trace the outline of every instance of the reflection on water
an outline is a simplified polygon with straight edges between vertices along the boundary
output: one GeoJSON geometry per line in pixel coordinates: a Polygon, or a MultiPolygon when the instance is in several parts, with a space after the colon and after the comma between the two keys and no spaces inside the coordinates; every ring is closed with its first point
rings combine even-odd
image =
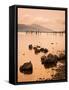
{"type": "MultiPolygon", "coordinates": [[[[59,53],[65,51],[65,33],[39,33],[35,32],[37,33],[27,32],[18,32],[18,82],[24,82],[33,81],[48,80],[52,79],[52,75],[53,76],[57,73],[55,69],[59,66],[55,67],[51,68],[46,68],[48,69],[44,68],[44,67],[41,63],[41,59],[40,59],[42,55],[48,55],[49,53],[56,54],[58,55],[59,53]],[[25,63],[26,62],[28,62],[31,61],[33,65],[33,73],[28,75],[26,74],[20,73],[19,68],[19,67],[25,63]],[[38,45],[44,48],[47,48],[49,52],[45,54],[43,53],[39,53],[37,56],[34,52],[34,50],[29,50],[28,47],[29,44],[32,44],[34,46],[38,45]]],[[[59,63],[57,64],[59,65],[59,63]]]]}

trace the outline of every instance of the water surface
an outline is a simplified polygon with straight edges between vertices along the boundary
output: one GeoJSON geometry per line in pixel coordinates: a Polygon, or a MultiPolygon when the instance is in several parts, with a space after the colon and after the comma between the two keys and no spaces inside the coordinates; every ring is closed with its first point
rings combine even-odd
{"type": "Polygon", "coordinates": [[[56,54],[58,55],[60,52],[64,52],[65,50],[65,33],[34,33],[36,32],[32,33],[28,32],[27,33],[25,32],[18,32],[18,82],[24,82],[33,81],[48,80],[53,78],[51,77],[57,73],[55,69],[54,71],[53,68],[57,68],[58,67],[49,68],[45,69],[43,65],[41,63],[41,59],[40,59],[42,55],[48,55],[49,53],[56,54]],[[29,62],[27,61],[31,61],[33,65],[33,73],[29,75],[24,74],[19,71],[20,66],[22,65],[26,62],[29,62]],[[44,54],[45,53],[40,53],[36,55],[34,52],[34,50],[29,50],[28,47],[29,44],[32,44],[34,46],[38,45],[44,48],[46,48],[50,51],[48,53],[44,54]]]}

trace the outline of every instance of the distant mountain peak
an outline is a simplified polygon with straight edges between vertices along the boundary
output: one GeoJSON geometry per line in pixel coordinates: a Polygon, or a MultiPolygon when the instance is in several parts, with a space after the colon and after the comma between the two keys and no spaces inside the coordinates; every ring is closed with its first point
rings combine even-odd
{"type": "Polygon", "coordinates": [[[18,24],[18,31],[21,32],[58,32],[56,31],[55,31],[49,28],[46,28],[40,25],[36,24],[27,25],[25,24],[18,24]]]}

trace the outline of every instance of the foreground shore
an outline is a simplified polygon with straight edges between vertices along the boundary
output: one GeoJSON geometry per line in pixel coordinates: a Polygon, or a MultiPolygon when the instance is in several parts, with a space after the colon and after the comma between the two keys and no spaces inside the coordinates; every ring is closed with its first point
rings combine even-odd
{"type": "MultiPolygon", "coordinates": [[[[51,78],[47,78],[45,79],[44,77],[38,78],[37,82],[38,81],[42,81],[51,80],[58,80],[65,79],[65,55],[62,51],[59,55],[54,55],[51,53],[49,53],[46,57],[46,53],[48,53],[48,49],[46,48],[42,48],[44,47],[38,46],[38,45],[34,47],[31,43],[28,47],[30,51],[33,50],[34,50],[34,54],[36,55],[40,53],[44,53],[43,57],[42,55],[40,59],[41,65],[43,65],[45,69],[51,69],[53,73],[55,70],[56,73],[51,75],[51,78]]],[[[29,62],[24,63],[21,67],[20,65],[20,72],[28,75],[31,74],[33,74],[34,69],[33,71],[33,65],[32,60],[29,62]]]]}

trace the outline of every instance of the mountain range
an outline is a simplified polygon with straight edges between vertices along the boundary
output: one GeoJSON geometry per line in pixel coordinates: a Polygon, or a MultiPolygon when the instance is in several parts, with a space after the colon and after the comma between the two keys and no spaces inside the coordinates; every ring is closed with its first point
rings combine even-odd
{"type": "MultiPolygon", "coordinates": [[[[18,24],[18,32],[46,32],[50,33],[55,32],[56,34],[57,31],[55,31],[49,28],[46,28],[40,25],[36,24],[27,25],[23,24],[18,24]]],[[[65,32],[63,31],[58,31],[60,32],[65,32]]]]}

